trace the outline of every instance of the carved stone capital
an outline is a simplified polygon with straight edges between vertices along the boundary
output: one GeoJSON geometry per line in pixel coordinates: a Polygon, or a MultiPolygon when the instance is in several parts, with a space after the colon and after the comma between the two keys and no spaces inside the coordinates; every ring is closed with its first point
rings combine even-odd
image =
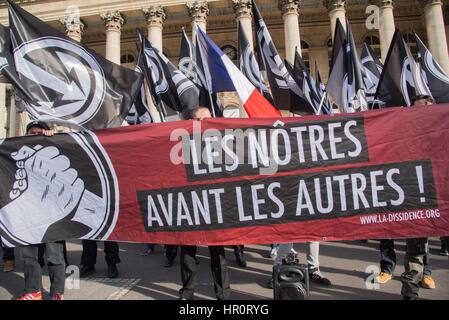
{"type": "Polygon", "coordinates": [[[123,26],[126,22],[126,20],[124,16],[118,11],[112,11],[101,14],[100,15],[104,23],[106,31],[112,31],[121,32],[122,25],[123,26]]]}
{"type": "Polygon", "coordinates": [[[207,17],[209,14],[209,10],[208,6],[207,1],[194,1],[192,2],[187,2],[186,5],[188,12],[192,22],[201,22],[206,23],[207,21],[207,17]]]}
{"type": "Polygon", "coordinates": [[[294,14],[299,15],[299,11],[301,4],[301,0],[279,0],[278,5],[279,9],[281,10],[283,15],[288,14],[294,14]]]}
{"type": "Polygon", "coordinates": [[[233,4],[233,8],[236,15],[237,20],[238,19],[243,17],[250,18],[252,17],[252,4],[251,0],[232,0],[233,4]]]}
{"type": "Polygon", "coordinates": [[[427,6],[435,5],[439,5],[441,6],[443,5],[443,1],[439,0],[419,0],[420,3],[423,8],[427,6]]]}
{"type": "Polygon", "coordinates": [[[345,10],[346,6],[346,1],[344,0],[323,0],[323,6],[327,8],[329,13],[335,10],[345,10]]]}
{"type": "Polygon", "coordinates": [[[81,39],[81,37],[85,29],[87,29],[87,24],[81,19],[80,19],[78,15],[69,15],[64,17],[59,20],[62,25],[64,26],[65,32],[68,37],[73,38],[81,39]]]}
{"type": "Polygon", "coordinates": [[[142,9],[144,15],[148,26],[157,26],[162,27],[163,24],[166,19],[166,14],[164,8],[161,6],[150,6],[150,7],[142,9]]]}
{"type": "Polygon", "coordinates": [[[393,0],[369,0],[369,3],[377,6],[382,9],[383,8],[393,8],[394,2],[393,0]]]}

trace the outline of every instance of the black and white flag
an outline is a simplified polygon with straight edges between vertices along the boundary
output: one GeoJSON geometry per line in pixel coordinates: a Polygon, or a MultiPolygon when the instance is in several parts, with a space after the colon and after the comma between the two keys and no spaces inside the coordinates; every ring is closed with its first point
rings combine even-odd
{"type": "Polygon", "coordinates": [[[362,78],[362,65],[358,57],[352,34],[348,21],[346,21],[346,33],[339,19],[337,19],[333,45],[331,69],[327,86],[327,90],[331,95],[342,113],[348,113],[368,110],[368,104],[366,98],[365,90],[362,78]]]}
{"type": "Polygon", "coordinates": [[[263,19],[258,9],[254,0],[252,0],[252,6],[255,29],[256,50],[259,66],[263,66],[263,70],[266,70],[275,107],[279,110],[289,110],[293,112],[305,112],[315,114],[316,111],[310,105],[303,97],[304,95],[302,91],[291,76],[279,55],[270,35],[263,19]]]}
{"type": "Polygon", "coordinates": [[[199,90],[195,84],[184,75],[179,69],[175,67],[165,55],[156,48],[154,48],[148,40],[144,39],[144,50],[147,67],[151,70],[152,74],[153,84],[155,89],[156,95],[160,96],[165,108],[170,108],[178,113],[176,117],[166,117],[166,120],[174,121],[175,120],[182,120],[183,116],[182,115],[185,110],[190,110],[197,106],[199,102],[199,90]]]}
{"type": "Polygon", "coordinates": [[[33,100],[27,92],[27,91],[20,82],[19,75],[16,73],[14,60],[11,47],[10,32],[9,28],[5,27],[0,23],[0,83],[10,83],[19,91],[15,91],[21,99],[29,102],[33,100]]]}
{"type": "Polygon", "coordinates": [[[284,61],[286,67],[289,73],[292,78],[301,89],[302,97],[310,106],[314,110],[314,114],[317,114],[319,107],[319,99],[316,94],[315,87],[312,89],[308,80],[306,67],[302,59],[297,51],[295,53],[295,61],[293,66],[288,60],[284,61]]]}
{"type": "Polygon", "coordinates": [[[22,84],[32,98],[32,102],[26,104],[27,110],[32,117],[44,121],[57,123],[70,127],[89,129],[97,129],[116,126],[120,126],[124,120],[141,87],[143,79],[142,75],[134,71],[110,62],[92,50],[71,39],[8,0],[9,21],[11,34],[11,41],[16,71],[22,84]]]}
{"type": "MultiPolygon", "coordinates": [[[[138,94],[125,119],[129,125],[139,124],[154,123],[155,121],[151,112],[147,101],[147,97],[145,87],[144,81],[138,94]]],[[[144,65],[141,47],[142,47],[141,42],[137,43],[138,52],[138,56],[135,68],[135,71],[143,74],[144,65]]],[[[139,38],[141,35],[139,32],[139,38]]]]}
{"type": "Polygon", "coordinates": [[[327,94],[325,85],[323,82],[320,74],[318,64],[316,60],[315,63],[315,76],[316,90],[323,101],[322,102],[322,107],[325,113],[327,109],[328,110],[328,114],[333,114],[333,110],[332,105],[327,94]]]}
{"type": "Polygon", "coordinates": [[[264,76],[260,69],[260,68],[254,55],[253,50],[249,42],[241,25],[241,23],[239,20],[238,27],[239,61],[239,67],[241,71],[248,79],[262,94],[273,106],[276,106],[265,82],[264,76]]]}
{"type": "Polygon", "coordinates": [[[382,107],[410,106],[412,98],[417,95],[431,95],[423,77],[420,65],[416,62],[412,55],[399,30],[397,28],[392,39],[379,82],[376,94],[376,98],[382,101],[382,107]]]}
{"type": "Polygon", "coordinates": [[[375,108],[378,104],[374,99],[381,74],[383,66],[381,62],[375,55],[373,51],[369,45],[365,41],[364,43],[360,59],[363,67],[362,72],[362,76],[366,91],[366,96],[370,109],[375,108]]]}
{"type": "MultiPolygon", "coordinates": [[[[178,62],[178,69],[189,79],[196,85],[199,91],[199,105],[204,106],[210,109],[212,115],[218,116],[222,116],[223,107],[219,98],[216,93],[209,94],[204,73],[202,69],[201,56],[197,53],[197,49],[187,35],[183,27],[182,34],[180,54],[178,62]]],[[[184,118],[188,118],[190,114],[189,109],[183,110],[184,118]]]]}
{"type": "Polygon", "coordinates": [[[423,74],[429,89],[436,103],[449,103],[449,77],[438,63],[433,57],[431,53],[428,49],[419,38],[415,32],[414,34],[416,43],[418,48],[418,52],[420,64],[424,74],[423,74]]]}

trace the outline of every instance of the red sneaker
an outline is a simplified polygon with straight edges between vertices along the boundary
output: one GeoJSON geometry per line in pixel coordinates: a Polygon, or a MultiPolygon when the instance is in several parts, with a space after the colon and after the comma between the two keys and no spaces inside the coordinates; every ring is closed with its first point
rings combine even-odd
{"type": "Polygon", "coordinates": [[[18,300],[42,300],[42,292],[39,292],[35,293],[27,293],[23,296],[22,297],[17,299],[18,300]]]}
{"type": "Polygon", "coordinates": [[[56,295],[51,298],[51,300],[64,300],[63,297],[63,295],[59,293],[56,294],[56,295]]]}

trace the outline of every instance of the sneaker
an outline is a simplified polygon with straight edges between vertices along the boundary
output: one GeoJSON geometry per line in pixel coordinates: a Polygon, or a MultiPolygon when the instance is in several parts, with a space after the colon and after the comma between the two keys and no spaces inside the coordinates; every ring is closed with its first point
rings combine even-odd
{"type": "Polygon", "coordinates": [[[51,298],[51,300],[64,300],[63,295],[59,293],[56,294],[56,295],[51,298]]]}
{"type": "Polygon", "coordinates": [[[386,272],[382,272],[375,278],[376,283],[378,283],[382,284],[387,282],[388,281],[392,278],[392,274],[384,273],[386,272]]]}
{"type": "Polygon", "coordinates": [[[443,256],[448,256],[449,254],[448,250],[445,244],[445,243],[442,242],[441,246],[441,250],[440,250],[439,254],[443,256]]]}
{"type": "Polygon", "coordinates": [[[15,267],[15,263],[14,260],[7,260],[4,265],[3,272],[8,272],[13,271],[15,267]]]}
{"type": "Polygon", "coordinates": [[[425,275],[424,276],[421,282],[421,286],[424,288],[429,289],[434,289],[435,287],[435,282],[432,278],[431,276],[425,275]]]}
{"type": "Polygon", "coordinates": [[[290,251],[292,253],[295,255],[296,255],[299,253],[295,250],[294,250],[293,246],[290,251]]]}
{"type": "Polygon", "coordinates": [[[23,296],[22,297],[17,299],[18,300],[42,300],[42,291],[35,293],[27,293],[23,296]]]}
{"type": "Polygon", "coordinates": [[[269,257],[271,258],[275,258],[277,256],[278,248],[272,248],[270,251],[269,257]]]}
{"type": "Polygon", "coordinates": [[[314,270],[314,271],[309,273],[309,279],[315,282],[326,285],[330,286],[331,285],[331,281],[323,275],[321,273],[318,268],[318,270],[314,270]]]}

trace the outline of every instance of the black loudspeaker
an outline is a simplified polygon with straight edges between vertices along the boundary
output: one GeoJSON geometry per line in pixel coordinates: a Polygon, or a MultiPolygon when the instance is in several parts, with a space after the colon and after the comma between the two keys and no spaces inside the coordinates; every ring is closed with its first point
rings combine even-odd
{"type": "Polygon", "coordinates": [[[284,264],[273,267],[273,294],[275,300],[309,300],[309,276],[307,266],[298,264],[284,264]]]}

